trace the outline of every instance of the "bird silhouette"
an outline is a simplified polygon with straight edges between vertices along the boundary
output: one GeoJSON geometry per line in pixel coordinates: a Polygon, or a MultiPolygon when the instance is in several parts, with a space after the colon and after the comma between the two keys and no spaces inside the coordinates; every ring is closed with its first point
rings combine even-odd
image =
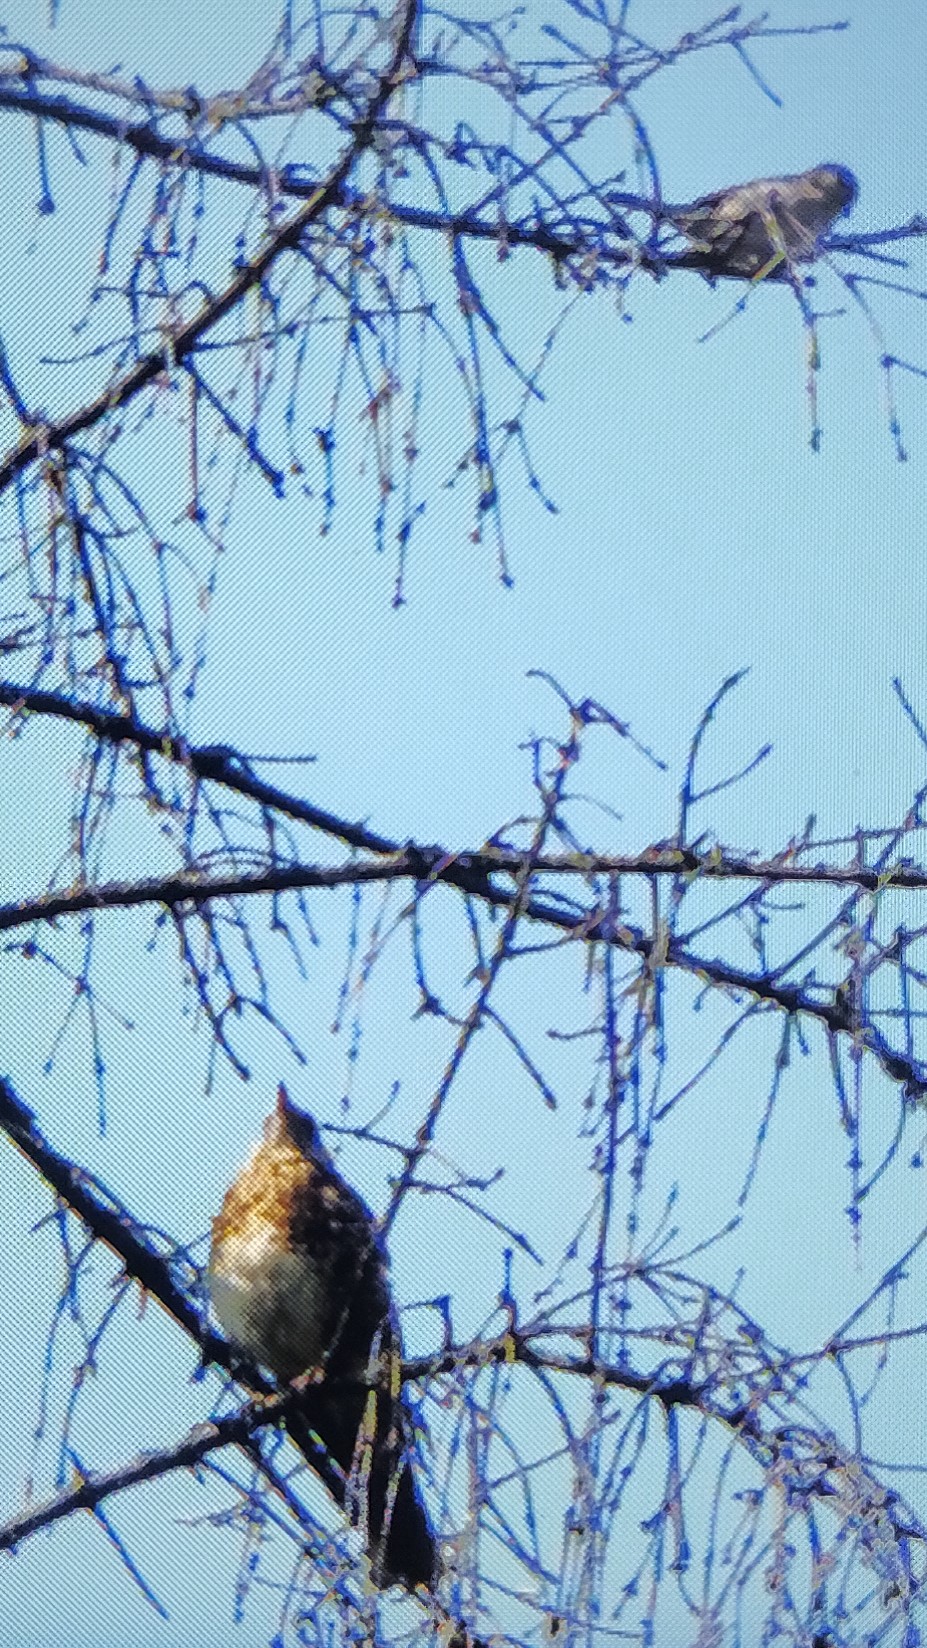
{"type": "Polygon", "coordinates": [[[708,275],[758,279],[792,263],[812,260],[817,254],[821,237],[831,229],[835,219],[849,210],[857,196],[858,184],[850,169],[838,164],[823,164],[802,173],[759,179],[705,195],[688,205],[664,207],[661,216],[688,239],[691,248],[672,258],[674,265],[701,269],[708,275]]]}
{"type": "Polygon", "coordinates": [[[368,1370],[374,1357],[384,1366],[400,1349],[398,1327],[389,1287],[387,1261],[368,1207],[338,1173],[311,1116],[292,1105],[281,1083],[276,1108],[264,1122],[263,1137],[228,1190],[213,1226],[208,1276],[211,1305],[229,1341],[284,1383],[312,1370],[322,1370],[321,1383],[306,1387],[305,1408],[290,1409],[286,1421],[291,1437],[311,1461],[318,1455],[309,1434],[313,1431],[348,1478],[344,1502],[353,1523],[365,1522],[373,1573],[377,1584],[434,1585],[435,1545],[415,1490],[405,1449],[407,1418],[396,1387],[370,1389],[368,1370]]]}

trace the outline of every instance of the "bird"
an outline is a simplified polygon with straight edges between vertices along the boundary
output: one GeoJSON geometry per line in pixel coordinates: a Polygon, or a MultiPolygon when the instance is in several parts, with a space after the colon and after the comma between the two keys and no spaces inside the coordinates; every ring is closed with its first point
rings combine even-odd
{"type": "Polygon", "coordinates": [[[710,276],[727,276],[758,280],[796,262],[812,261],[817,254],[820,240],[838,217],[849,211],[858,194],[858,182],[847,166],[825,162],[802,173],[759,179],[707,194],[688,205],[663,207],[661,217],[689,240],[690,248],[672,259],[675,265],[701,269],[710,276]]]}
{"type": "Polygon", "coordinates": [[[354,1523],[365,1521],[373,1575],[377,1585],[434,1586],[435,1544],[415,1488],[406,1447],[408,1418],[396,1384],[371,1391],[369,1369],[377,1359],[384,1367],[401,1349],[397,1318],[390,1291],[387,1258],[369,1207],[341,1176],[323,1144],[313,1117],[293,1104],[281,1082],[275,1108],[263,1123],[263,1136],[228,1189],[213,1225],[207,1276],[211,1306],[229,1342],[283,1385],[310,1371],[321,1373],[320,1382],[306,1386],[304,1409],[288,1409],[287,1428],[310,1462],[319,1455],[309,1436],[312,1431],[347,1477],[344,1503],[354,1523]],[[352,1488],[352,1468],[370,1442],[362,1475],[365,1508],[352,1488]]]}

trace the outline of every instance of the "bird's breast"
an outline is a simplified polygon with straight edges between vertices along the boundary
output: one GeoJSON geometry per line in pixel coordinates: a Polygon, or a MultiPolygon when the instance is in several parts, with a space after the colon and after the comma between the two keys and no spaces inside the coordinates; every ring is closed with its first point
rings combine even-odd
{"type": "Polygon", "coordinates": [[[327,1288],[310,1251],[281,1243],[279,1229],[268,1220],[258,1218],[245,1222],[242,1228],[215,1234],[209,1266],[209,1286],[212,1305],[226,1336],[258,1363],[269,1368],[279,1380],[289,1380],[322,1362],[328,1328],[327,1288]]]}

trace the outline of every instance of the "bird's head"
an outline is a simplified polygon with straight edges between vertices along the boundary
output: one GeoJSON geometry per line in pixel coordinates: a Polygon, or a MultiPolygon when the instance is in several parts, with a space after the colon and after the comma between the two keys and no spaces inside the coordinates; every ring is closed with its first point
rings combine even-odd
{"type": "Polygon", "coordinates": [[[840,163],[821,163],[809,175],[815,177],[826,197],[829,208],[834,216],[841,215],[849,211],[855,202],[859,188],[857,179],[848,167],[840,163]]]}
{"type": "Polygon", "coordinates": [[[325,1156],[317,1125],[310,1114],[299,1109],[291,1102],[285,1085],[281,1082],[278,1086],[276,1106],[263,1123],[264,1138],[267,1143],[279,1145],[288,1144],[294,1145],[305,1156],[325,1156]]]}

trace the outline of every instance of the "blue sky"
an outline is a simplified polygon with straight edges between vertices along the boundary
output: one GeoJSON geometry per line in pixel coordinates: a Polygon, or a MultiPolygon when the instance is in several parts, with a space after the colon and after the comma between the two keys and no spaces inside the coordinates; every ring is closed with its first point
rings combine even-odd
{"type": "MultiPolygon", "coordinates": [[[[596,845],[630,852],[673,833],[681,768],[698,717],[725,676],[751,672],[720,710],[704,761],[720,777],[770,742],[774,751],[747,781],[710,801],[699,824],[731,850],[776,851],[815,811],[821,836],[897,820],[924,777],[924,757],[891,692],[896,674],[925,717],[924,512],[927,382],[899,373],[895,385],[908,462],[898,463],[886,420],[878,345],[836,278],[821,270],[820,307],[847,310],[821,322],[820,452],[810,451],[804,329],[787,290],[763,289],[709,341],[698,341],[733,309],[740,291],[683,275],[632,283],[621,315],[612,292],[576,303],[541,380],[546,399],[526,421],[532,461],[556,513],[544,509],[511,465],[501,476],[511,588],[500,582],[492,541],[471,542],[472,492],[438,486],[467,439],[454,379],[435,352],[425,472],[435,481],[411,542],[403,607],[394,608],[395,550],[372,548],[370,449],[348,440],[333,528],[322,538],[312,504],[246,484],[224,541],[191,737],[262,753],[316,756],[312,767],[269,768],[267,776],[387,835],[464,850],[531,808],[529,738],[565,734],[561,705],[533,669],[609,706],[668,766],[662,774],[614,737],[593,737],[575,787],[608,803],[618,819],[579,805],[573,817],[596,845]]],[[[243,1032],[250,1083],[222,1064],[208,1087],[209,1036],[177,978],[172,940],[141,911],[100,923],[96,960],[106,1056],[107,1129],[101,1135],[86,1016],[77,1011],[56,1044],[72,995],[69,979],[10,954],[0,960],[9,1014],[3,1065],[56,1144],[85,1160],[143,1217],[189,1241],[201,1237],[282,1076],[324,1122],[367,1122],[401,1083],[388,1131],[403,1139],[417,1126],[453,1042],[447,1025],[420,1020],[406,958],[390,951],[333,1036],[346,957],[347,894],[312,902],[319,938],[301,981],[278,940],[266,944],[282,1015],[310,1057],[301,1071],[265,1026],[243,1032]],[[354,1015],[364,1026],[357,1060],[350,1059],[354,1015]]],[[[782,104],[767,98],[731,52],[699,53],[658,75],[638,99],[670,201],[730,183],[838,159],[860,179],[849,230],[885,229],[927,209],[922,90],[927,16],[901,0],[837,10],[809,0],[773,8],[773,23],[851,21],[845,32],[760,43],[752,56],[782,104]]],[[[846,1157],[823,1047],[809,1034],[813,1054],[790,1069],[738,1238],[719,1246],[704,1272],[726,1287],[743,1263],[750,1279],[739,1300],[781,1342],[806,1349],[839,1323],[921,1225],[921,1177],[898,1166],[872,1198],[859,1250],[850,1242],[846,1157]]],[[[30,1648],[58,1639],[63,1575],[72,1643],[202,1644],[266,1640],[278,1597],[256,1590],[237,1634],[230,1625],[237,1543],[202,1517],[232,1502],[229,1490],[172,1478],[109,1507],[171,1619],[163,1625],[131,1584],[89,1517],[28,1543],[4,1574],[5,1610],[30,1648]]],[[[583,963],[570,955],[512,975],[506,1004],[562,1097],[553,1115],[495,1043],[475,1048],[437,1137],[438,1150],[476,1176],[505,1166],[505,1182],[485,1203],[528,1234],[550,1270],[594,1193],[583,1103],[592,1074],[585,1051],[544,1039],[579,994],[583,963]]],[[[77,378],[40,365],[84,308],[110,182],[105,145],[85,138],[86,172],[52,144],[56,213],[36,219],[37,178],[29,123],[8,113],[0,330],[27,395],[51,405],[77,378]]],[[[149,82],[215,91],[245,79],[264,52],[266,19],[242,4],[119,8],[62,0],[54,31],[45,5],[20,0],[8,34],[62,64],[140,72],[149,82]]],[[[681,1249],[710,1235],[735,1208],[764,1104],[779,1027],[757,1023],[722,1063],[703,1103],[682,1109],[652,1159],[646,1213],[655,1225],[675,1183],[681,1249]]],[[[126,1311],[79,1431],[85,1464],[101,1468],[149,1442],[169,1443],[210,1407],[187,1346],[151,1306],[140,1323],[126,1311]]],[[[0,1315],[0,1420],[15,1501],[27,1470],[46,1328],[62,1281],[54,1233],[28,1231],[47,1209],[27,1166],[0,1157],[0,1202],[16,1210],[0,1260],[0,1298],[14,1298],[24,1266],[36,1291],[31,1321],[0,1315]]],[[[405,1304],[449,1292],[459,1338],[476,1331],[492,1310],[503,1273],[498,1233],[424,1195],[397,1225],[392,1244],[397,1297],[405,1304]]],[[[68,733],[40,728],[3,753],[4,899],[42,889],[68,841],[57,799],[73,785],[80,745],[68,733]]],[[[547,266],[523,252],[501,265],[490,245],[471,260],[504,330],[530,370],[562,305],[547,266]]],[[[465,937],[457,901],[436,896],[429,955],[449,1002],[464,1003],[465,937]]],[[[871,1400],[869,1420],[886,1456],[899,1453],[899,1395],[923,1377],[917,1339],[871,1400]]],[[[889,351],[927,369],[920,300],[872,293],[889,351]]],[[[136,822],[113,838],[109,874],[153,874],[165,851],[150,823],[136,822]]],[[[338,1159],[379,1210],[396,1160],[353,1140],[338,1159]]],[[[681,1071],[695,1065],[725,1021],[684,1001],[674,1022],[681,1071]]],[[[637,25],[670,38],[705,19],[688,0],[639,0],[637,25]]],[[[887,1082],[867,1075],[867,1146],[877,1160],[897,1115],[887,1082]]],[[[626,130],[600,126],[602,172],[627,164],[626,130]]],[[[406,1322],[415,1349],[436,1342],[435,1314],[422,1309],[406,1322]]],[[[915,1322],[927,1266],[915,1263],[900,1310],[915,1322]]],[[[52,1385],[51,1438],[67,1388],[65,1349],[52,1385]]],[[[54,955],[80,969],[75,930],[56,934],[54,955]]],[[[55,1447],[46,1439],[35,1467],[40,1496],[51,1480],[55,1447]]],[[[443,241],[422,254],[446,300],[443,241]]],[[[498,378],[497,420],[518,405],[518,389],[498,378]]],[[[141,431],[139,485],[158,488],[141,431]]],[[[527,1261],[516,1277],[527,1298],[537,1276],[527,1261]]],[[[849,1424],[840,1393],[831,1392],[833,1423],[849,1424]]],[[[915,249],[907,284],[927,284],[915,249]]],[[[200,618],[178,600],[191,637],[200,618]]]]}

